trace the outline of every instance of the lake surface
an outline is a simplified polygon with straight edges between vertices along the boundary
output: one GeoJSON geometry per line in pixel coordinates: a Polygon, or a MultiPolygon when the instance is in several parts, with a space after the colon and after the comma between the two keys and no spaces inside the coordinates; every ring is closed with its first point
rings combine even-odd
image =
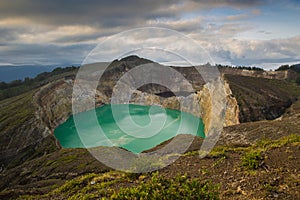
{"type": "Polygon", "coordinates": [[[67,148],[88,148],[100,146],[118,146],[135,153],[139,153],[145,150],[150,149],[167,140],[172,138],[178,134],[190,134],[205,137],[204,130],[204,126],[202,120],[188,113],[170,109],[165,109],[159,106],[147,106],[132,104],[108,104],[94,109],[71,116],[63,123],[56,128],[54,132],[55,137],[58,139],[62,147],[67,148]],[[76,120],[76,125],[75,127],[74,117],[76,120]]]}

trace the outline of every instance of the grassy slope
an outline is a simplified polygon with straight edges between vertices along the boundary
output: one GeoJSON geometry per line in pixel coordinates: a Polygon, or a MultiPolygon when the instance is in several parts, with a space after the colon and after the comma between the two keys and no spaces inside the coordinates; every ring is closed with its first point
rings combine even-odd
{"type": "Polygon", "coordinates": [[[56,142],[54,136],[43,136],[44,128],[36,117],[35,114],[37,106],[33,100],[33,96],[37,90],[36,88],[51,82],[68,77],[75,77],[78,68],[72,67],[68,68],[59,68],[55,69],[51,72],[42,73],[35,78],[31,79],[29,83],[24,83],[15,87],[0,90],[0,143],[1,145],[0,168],[11,168],[20,164],[27,160],[39,157],[43,155],[57,150],[56,142]],[[6,98],[7,95],[14,97],[6,98]]]}
{"type": "Polygon", "coordinates": [[[16,166],[20,164],[26,160],[32,159],[43,155],[46,153],[53,152],[56,148],[54,138],[48,137],[44,138],[42,134],[44,128],[39,126],[38,121],[35,116],[36,108],[32,100],[32,97],[35,91],[31,91],[21,95],[0,101],[0,106],[1,110],[0,117],[0,133],[1,155],[1,164],[8,168],[16,166]]]}

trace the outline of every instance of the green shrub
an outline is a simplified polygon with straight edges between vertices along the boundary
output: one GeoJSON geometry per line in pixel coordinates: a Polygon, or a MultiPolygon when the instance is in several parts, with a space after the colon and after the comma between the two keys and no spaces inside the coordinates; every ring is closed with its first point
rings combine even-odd
{"type": "Polygon", "coordinates": [[[247,152],[242,158],[242,165],[249,169],[253,169],[251,170],[258,169],[260,166],[261,168],[261,165],[263,158],[260,151],[249,151],[251,152],[247,152]]]}

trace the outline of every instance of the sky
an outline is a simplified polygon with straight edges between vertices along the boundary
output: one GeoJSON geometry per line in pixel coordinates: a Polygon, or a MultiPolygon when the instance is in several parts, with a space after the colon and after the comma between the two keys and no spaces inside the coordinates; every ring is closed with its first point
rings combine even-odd
{"type": "MultiPolygon", "coordinates": [[[[85,1],[81,0],[53,0],[49,1],[39,0],[2,0],[0,4],[0,66],[64,66],[82,63],[86,57],[98,44],[117,34],[136,28],[151,27],[159,27],[174,30],[191,38],[204,48],[216,63],[235,65],[257,66],[267,69],[273,69],[283,64],[300,63],[300,1],[290,0],[282,1],[268,0],[264,1],[256,0],[184,0],[164,0],[160,1],[146,0],[126,0],[122,1],[112,0],[108,1],[94,0],[85,1]]],[[[119,48],[124,54],[130,50],[124,45],[110,45],[111,50],[103,51],[96,61],[111,61],[116,54],[111,53],[114,48],[119,48]]],[[[163,35],[153,39],[152,44],[159,47],[163,43],[172,43],[172,38],[163,35]]],[[[177,61],[164,58],[157,50],[157,55],[153,57],[156,61],[175,62],[177,61]]],[[[130,42],[138,46],[143,40],[130,36],[130,42]]],[[[182,48],[190,45],[184,42],[176,47],[177,54],[181,53],[182,48]]],[[[151,39],[152,35],[151,30],[147,30],[142,33],[144,38],[151,39]]],[[[195,57],[198,52],[193,52],[195,57]]]]}

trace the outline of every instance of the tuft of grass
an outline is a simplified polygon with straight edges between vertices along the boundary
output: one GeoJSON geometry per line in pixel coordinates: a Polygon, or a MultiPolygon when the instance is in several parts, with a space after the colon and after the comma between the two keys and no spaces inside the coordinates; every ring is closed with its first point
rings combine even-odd
{"type": "Polygon", "coordinates": [[[162,157],[160,156],[149,156],[139,157],[134,160],[133,161],[132,166],[130,170],[127,171],[129,172],[134,172],[139,171],[143,172],[152,171],[159,168],[164,166],[164,161],[166,161],[170,155],[166,155],[162,157]]]}
{"type": "Polygon", "coordinates": [[[228,147],[224,146],[219,146],[221,147],[217,147],[212,150],[209,154],[210,157],[217,158],[227,158],[227,156],[226,152],[229,150],[228,147]]]}
{"type": "Polygon", "coordinates": [[[260,167],[261,167],[263,159],[264,159],[261,152],[262,151],[254,150],[246,153],[242,158],[242,165],[247,168],[251,170],[254,170],[259,168],[260,167]]]}
{"type": "Polygon", "coordinates": [[[226,156],[222,156],[224,157],[220,157],[217,161],[212,164],[212,167],[215,167],[223,163],[226,158],[226,156]]]}
{"type": "Polygon", "coordinates": [[[300,135],[292,134],[290,135],[277,140],[262,140],[257,142],[255,146],[255,147],[260,148],[266,151],[274,148],[279,148],[284,146],[288,144],[296,144],[300,142],[300,135]]]}
{"type": "MultiPolygon", "coordinates": [[[[227,156],[226,152],[230,151],[231,149],[230,147],[224,146],[219,146],[212,149],[212,151],[206,156],[213,158],[220,158],[224,157],[227,158],[227,156]]],[[[187,152],[181,156],[198,156],[196,155],[200,156],[203,152],[202,152],[199,150],[195,150],[193,151],[187,152]]]]}

